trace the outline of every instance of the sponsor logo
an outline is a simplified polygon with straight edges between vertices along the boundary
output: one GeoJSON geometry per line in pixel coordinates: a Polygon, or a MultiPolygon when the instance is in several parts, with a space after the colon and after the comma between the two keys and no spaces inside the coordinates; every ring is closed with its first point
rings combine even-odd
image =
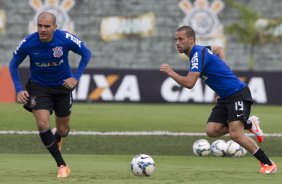
{"type": "Polygon", "coordinates": [[[217,15],[222,11],[224,7],[224,3],[220,0],[214,0],[210,5],[208,0],[195,0],[192,6],[190,0],[181,0],[178,4],[179,8],[185,13],[185,17],[179,25],[188,25],[192,27],[195,31],[197,35],[197,41],[199,45],[217,45],[224,46],[225,40],[223,26],[220,22],[217,15]]]}
{"type": "Polygon", "coordinates": [[[73,92],[73,100],[81,100],[96,101],[100,100],[105,101],[131,101],[133,102],[140,101],[141,97],[140,96],[140,92],[138,83],[137,76],[133,75],[128,75],[122,76],[114,74],[107,75],[101,74],[95,74],[92,76],[88,74],[83,74],[80,79],[77,88],[73,92]],[[96,87],[93,90],[89,89],[91,81],[91,76],[96,87]],[[115,90],[112,88],[115,87],[115,90]]]}
{"type": "Polygon", "coordinates": [[[35,63],[37,67],[55,67],[60,65],[65,62],[62,60],[58,61],[60,62],[51,62],[39,63],[37,62],[35,63]]]}
{"type": "Polygon", "coordinates": [[[62,47],[56,47],[52,49],[53,51],[53,56],[56,58],[60,58],[63,54],[62,47]]]}
{"type": "MultiPolygon", "coordinates": [[[[188,102],[190,101],[202,103],[210,103],[216,101],[217,97],[214,91],[206,85],[199,80],[198,79],[195,85],[192,89],[187,89],[182,87],[172,79],[171,78],[167,78],[162,84],[161,89],[161,95],[164,100],[168,102],[188,102]]],[[[267,103],[267,98],[264,80],[262,77],[251,77],[248,83],[252,96],[253,100],[257,103],[261,103],[262,104],[267,103]]]]}
{"type": "Polygon", "coordinates": [[[184,87],[182,87],[172,79],[171,78],[167,78],[163,83],[161,87],[161,95],[165,101],[170,102],[186,102],[190,101],[197,102],[214,102],[216,97],[215,92],[210,88],[206,85],[205,85],[199,80],[198,79],[195,85],[192,89],[182,88],[184,87]]]}
{"type": "Polygon", "coordinates": [[[80,40],[76,37],[73,35],[69,33],[66,33],[65,37],[69,39],[70,39],[80,47],[81,47],[81,40],[80,40]]]}
{"type": "Polygon", "coordinates": [[[243,116],[243,114],[238,114],[235,116],[239,117],[243,116]]]}
{"type": "Polygon", "coordinates": [[[156,21],[155,15],[150,12],[145,14],[138,16],[125,17],[119,16],[103,18],[101,24],[101,36],[104,41],[110,41],[117,40],[125,38],[138,37],[146,37],[154,34],[155,33],[156,21]]]}
{"type": "Polygon", "coordinates": [[[61,0],[63,1],[57,0],[46,0],[43,4],[42,0],[29,0],[29,4],[36,12],[36,13],[31,21],[30,19],[29,26],[29,33],[32,33],[37,31],[37,18],[40,13],[44,11],[52,12],[56,15],[57,21],[58,29],[64,30],[70,32],[74,32],[74,24],[72,20],[70,18],[68,14],[68,11],[73,8],[74,4],[75,6],[75,1],[73,0],[61,0]]]}
{"type": "Polygon", "coordinates": [[[198,52],[196,52],[193,56],[191,60],[191,66],[192,64],[191,70],[196,69],[198,69],[198,52]]]}

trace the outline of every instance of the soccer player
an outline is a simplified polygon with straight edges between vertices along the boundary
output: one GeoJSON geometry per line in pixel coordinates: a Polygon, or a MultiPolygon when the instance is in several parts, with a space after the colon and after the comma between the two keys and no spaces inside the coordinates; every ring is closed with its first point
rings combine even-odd
{"type": "Polygon", "coordinates": [[[39,133],[39,135],[43,143],[53,157],[57,164],[58,168],[58,173],[57,177],[67,177],[70,173],[70,169],[66,164],[61,154],[61,146],[62,138],[68,135],[70,128],[70,118],[72,103],[72,91],[77,84],[80,77],[84,71],[91,57],[91,52],[79,38],[68,32],[55,29],[57,28],[55,15],[49,12],[42,12],[37,19],[37,32],[30,34],[21,41],[18,47],[14,52],[9,66],[10,72],[17,94],[17,102],[24,104],[25,109],[33,113],[39,133]],[[18,67],[24,60],[29,55],[30,65],[30,75],[29,80],[26,85],[26,90],[24,90],[20,82],[18,72],[18,67]],[[81,56],[81,60],[75,73],[72,73],[68,59],[68,55],[69,51],[73,51],[81,56]],[[50,116],[54,110],[56,118],[56,127],[51,132],[50,123],[50,116]]]}
{"type": "Polygon", "coordinates": [[[176,46],[179,53],[185,53],[190,59],[190,70],[186,76],[182,76],[173,70],[169,64],[162,64],[160,67],[160,71],[165,73],[173,79],[180,85],[189,89],[193,88],[198,78],[200,78],[212,89],[216,92],[219,97],[215,106],[212,110],[206,128],[206,132],[209,137],[218,137],[229,133],[230,138],[239,144],[247,150],[260,161],[260,168],[259,172],[265,174],[276,173],[277,169],[277,165],[268,158],[264,152],[253,139],[244,134],[244,129],[247,129],[256,135],[259,143],[263,141],[263,133],[259,126],[259,121],[258,117],[254,116],[249,117],[253,100],[249,88],[244,82],[240,81],[224,62],[224,52],[222,48],[218,46],[201,46],[196,44],[195,32],[190,26],[183,26],[178,28],[177,29],[175,35],[176,46]]]}

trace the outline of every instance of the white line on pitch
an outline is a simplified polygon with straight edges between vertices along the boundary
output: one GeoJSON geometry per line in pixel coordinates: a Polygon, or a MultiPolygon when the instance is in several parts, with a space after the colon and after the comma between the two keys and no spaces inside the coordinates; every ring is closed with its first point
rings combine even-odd
{"type": "MultiPolygon", "coordinates": [[[[70,135],[111,135],[130,136],[144,136],[148,135],[153,136],[206,136],[206,134],[205,133],[189,132],[180,132],[160,131],[123,131],[117,132],[119,131],[108,132],[88,131],[72,131],[71,130],[70,135]]],[[[0,135],[16,134],[19,135],[29,135],[38,134],[38,131],[20,131],[14,130],[6,131],[2,130],[1,132],[0,130],[0,135]]],[[[282,133],[265,133],[264,136],[269,137],[282,137],[282,133]]],[[[246,135],[253,136],[255,135],[247,133],[246,134],[246,135]]]]}

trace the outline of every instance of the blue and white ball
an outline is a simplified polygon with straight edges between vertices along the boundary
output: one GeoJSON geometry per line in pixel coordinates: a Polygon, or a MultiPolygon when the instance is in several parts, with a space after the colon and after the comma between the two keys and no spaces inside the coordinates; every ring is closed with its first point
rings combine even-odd
{"type": "Polygon", "coordinates": [[[246,155],[247,154],[247,150],[234,141],[232,140],[231,140],[227,142],[227,155],[231,157],[233,156],[234,157],[241,157],[246,155]]]}
{"type": "Polygon", "coordinates": [[[211,152],[211,147],[209,142],[205,139],[200,139],[196,141],[195,141],[193,145],[193,151],[194,155],[199,156],[208,156],[211,152]]]}
{"type": "Polygon", "coordinates": [[[144,154],[139,154],[134,157],[131,162],[131,169],[132,173],[136,176],[151,176],[153,173],[155,169],[155,165],[154,161],[151,156],[144,154]]]}
{"type": "Polygon", "coordinates": [[[213,142],[211,146],[211,151],[213,155],[219,157],[223,157],[227,155],[227,143],[223,140],[217,140],[213,142]]]}

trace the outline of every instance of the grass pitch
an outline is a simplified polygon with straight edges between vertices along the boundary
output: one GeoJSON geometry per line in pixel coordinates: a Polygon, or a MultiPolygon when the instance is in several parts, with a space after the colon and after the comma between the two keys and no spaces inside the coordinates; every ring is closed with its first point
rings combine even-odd
{"type": "MultiPolygon", "coordinates": [[[[74,103],[71,118],[71,131],[135,131],[149,131],[160,130],[176,132],[204,132],[205,128],[206,122],[212,109],[213,105],[172,104],[102,104],[92,103],[90,104],[74,103]]],[[[21,105],[17,104],[0,104],[0,115],[1,119],[0,130],[36,130],[35,121],[32,114],[23,109],[21,105]]],[[[281,121],[282,117],[282,106],[270,106],[254,105],[252,109],[252,114],[259,116],[262,122],[262,127],[266,133],[282,133],[282,125],[281,121]]],[[[54,116],[52,116],[52,126],[54,123],[54,116]]]]}
{"type": "MultiPolygon", "coordinates": [[[[278,165],[278,173],[274,175],[262,175],[257,172],[259,168],[257,160],[250,155],[242,158],[197,157],[192,155],[192,144],[196,139],[208,137],[150,136],[77,136],[71,135],[64,140],[63,151],[64,158],[70,167],[72,172],[69,178],[60,179],[56,178],[56,166],[54,161],[40,142],[38,135],[0,135],[0,184],[34,184],[49,183],[90,184],[94,183],[105,184],[204,184],[228,184],[232,183],[241,184],[263,184],[267,183],[280,184],[282,180],[282,175],[279,170],[282,165],[282,158],[281,137],[266,137],[265,142],[260,145],[278,165]],[[152,177],[135,177],[130,170],[130,163],[134,155],[139,153],[146,153],[152,156],[156,164],[156,170],[152,177]]],[[[71,131],[150,131],[191,132],[204,132],[206,122],[213,105],[166,104],[78,104],[73,105],[73,111],[71,119],[71,131]]],[[[36,130],[34,119],[31,113],[27,113],[19,104],[0,104],[0,130],[25,130],[32,131],[36,130]]],[[[262,106],[254,105],[252,113],[260,117],[262,121],[262,127],[266,133],[282,133],[282,106],[262,106]]],[[[54,124],[54,116],[52,116],[52,127],[54,124]]]]}
{"type": "MultiPolygon", "coordinates": [[[[198,132],[205,133],[206,122],[213,105],[170,104],[90,104],[74,103],[71,119],[71,131],[97,131],[101,132],[110,131],[158,131],[183,132],[198,132]]],[[[206,138],[211,142],[215,140],[207,137],[167,136],[101,136],[69,135],[64,141],[63,152],[70,154],[136,154],[140,152],[159,155],[192,155],[191,149],[194,141],[200,138],[206,138]]],[[[0,130],[36,130],[34,119],[31,113],[27,112],[18,104],[0,104],[0,118],[1,116],[0,130]]],[[[46,153],[46,151],[37,135],[0,135],[0,153],[46,153]]],[[[258,115],[262,122],[262,127],[265,133],[282,133],[282,124],[280,121],[282,118],[282,106],[261,106],[255,105],[253,108],[252,114],[258,115]]],[[[281,137],[266,137],[265,142],[259,145],[271,156],[282,156],[282,149],[280,145],[281,137]]],[[[51,125],[54,126],[54,116],[52,115],[51,125]]],[[[228,140],[228,136],[219,138],[228,140]]]]}
{"type": "MultiPolygon", "coordinates": [[[[149,177],[137,177],[132,174],[130,170],[130,162],[134,155],[71,155],[69,154],[65,156],[65,160],[68,162],[71,169],[71,175],[67,178],[56,178],[56,167],[54,161],[51,161],[50,155],[42,154],[23,154],[19,155],[15,154],[10,155],[4,154],[0,154],[0,161],[1,165],[0,172],[1,183],[6,184],[37,184],[42,183],[51,184],[57,183],[78,184],[91,184],[95,183],[100,184],[177,184],[228,184],[232,183],[241,184],[263,184],[267,183],[276,184],[281,184],[282,173],[278,173],[274,175],[262,175],[258,173],[259,165],[252,157],[236,158],[197,157],[191,156],[156,156],[152,155],[155,161],[156,167],[154,174],[149,177]]],[[[275,157],[276,162],[282,164],[282,157],[275,157]]]]}

